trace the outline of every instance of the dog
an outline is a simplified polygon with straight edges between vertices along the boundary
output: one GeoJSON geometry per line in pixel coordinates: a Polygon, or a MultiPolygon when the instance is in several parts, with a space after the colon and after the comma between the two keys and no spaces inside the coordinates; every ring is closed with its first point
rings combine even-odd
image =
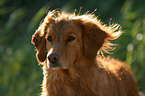
{"type": "Polygon", "coordinates": [[[38,63],[43,65],[43,73],[44,77],[43,78],[42,91],[41,96],[139,96],[137,84],[134,78],[133,79],[133,74],[131,70],[125,63],[115,59],[108,57],[103,58],[98,53],[104,51],[109,52],[107,49],[110,50],[112,45],[108,40],[113,40],[118,38],[122,33],[120,28],[118,24],[113,24],[108,26],[102,23],[95,15],[86,13],[82,15],[76,15],[75,13],[71,14],[67,14],[63,12],[61,13],[58,11],[54,10],[49,12],[32,37],[32,43],[34,44],[37,51],[36,56],[38,63]]]}

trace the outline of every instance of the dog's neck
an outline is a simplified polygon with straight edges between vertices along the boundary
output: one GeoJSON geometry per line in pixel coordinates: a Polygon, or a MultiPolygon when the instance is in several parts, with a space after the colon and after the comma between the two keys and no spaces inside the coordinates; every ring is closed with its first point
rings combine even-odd
{"type": "MultiPolygon", "coordinates": [[[[87,91],[91,91],[83,88],[87,88],[83,86],[88,86],[92,85],[91,87],[94,87],[94,84],[89,84],[92,83],[90,79],[94,77],[94,73],[96,73],[91,71],[94,71],[94,68],[97,68],[97,64],[92,66],[91,64],[96,64],[94,63],[89,63],[89,60],[88,63],[86,63],[82,62],[86,60],[81,60],[81,62],[74,62],[77,64],[72,64],[76,66],[73,66],[69,67],[71,68],[65,69],[48,69],[46,65],[44,65],[45,72],[42,74],[46,74],[43,76],[47,76],[45,77],[44,78],[43,84],[44,83],[48,83],[43,85],[48,85],[44,87],[46,88],[43,88],[44,91],[48,90],[49,94],[51,94],[55,96],[66,96],[64,95],[69,94],[71,95],[69,96],[74,96],[70,94],[76,94],[74,93],[77,91],[81,91],[86,90],[84,94],[85,96],[87,92],[87,91]],[[75,82],[76,83],[71,83],[71,82],[75,82]],[[83,65],[86,64],[88,65],[83,65]],[[73,84],[75,85],[70,85],[73,84]],[[74,87],[69,87],[72,86],[74,87]],[[84,75],[85,74],[87,75],[84,75]]],[[[93,90],[91,90],[92,92],[93,94],[93,90]]],[[[93,89],[95,88],[91,88],[93,89]]],[[[83,93],[82,91],[81,93],[83,93]]]]}
{"type": "Polygon", "coordinates": [[[70,76],[67,78],[73,78],[71,79],[79,78],[76,76],[80,76],[82,79],[82,75],[80,75],[85,73],[86,74],[91,74],[91,71],[94,71],[91,69],[98,68],[99,65],[98,64],[96,61],[96,59],[92,60],[86,60],[86,58],[82,58],[81,60],[77,60],[73,63],[76,63],[71,65],[67,68],[66,69],[56,68],[52,69],[54,68],[47,69],[50,79],[53,75],[54,78],[59,78],[60,76],[60,78],[64,76],[67,76],[65,77],[70,76]]]}

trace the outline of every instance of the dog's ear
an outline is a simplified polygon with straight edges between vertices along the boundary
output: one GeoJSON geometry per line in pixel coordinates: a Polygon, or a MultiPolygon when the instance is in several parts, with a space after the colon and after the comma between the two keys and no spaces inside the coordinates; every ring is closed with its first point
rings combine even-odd
{"type": "Polygon", "coordinates": [[[38,63],[39,62],[44,62],[46,58],[47,54],[46,45],[46,41],[44,33],[41,37],[41,33],[40,30],[37,30],[32,37],[32,41],[31,41],[34,46],[35,44],[35,47],[37,51],[36,55],[38,63]]]}
{"type": "Polygon", "coordinates": [[[46,17],[45,17],[43,22],[42,23],[36,31],[32,37],[32,41],[31,41],[34,46],[35,44],[35,47],[37,51],[36,55],[38,63],[39,62],[44,62],[46,60],[47,54],[46,43],[46,39],[47,29],[50,24],[54,23],[53,14],[54,13],[50,11],[50,13],[49,11],[46,17]]]}
{"type": "Polygon", "coordinates": [[[83,33],[82,31],[83,45],[83,54],[89,59],[94,59],[96,56],[98,51],[103,45],[107,40],[112,38],[110,34],[104,31],[100,28],[99,27],[98,25],[91,22],[82,22],[82,27],[83,33]]]}

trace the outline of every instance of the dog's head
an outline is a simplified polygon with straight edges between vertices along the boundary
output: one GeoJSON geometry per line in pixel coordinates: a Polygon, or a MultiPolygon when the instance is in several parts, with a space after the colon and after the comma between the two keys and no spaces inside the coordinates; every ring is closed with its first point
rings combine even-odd
{"type": "Polygon", "coordinates": [[[67,68],[69,67],[77,61],[84,57],[89,60],[94,60],[97,54],[98,50],[100,50],[107,40],[113,39],[119,36],[121,34],[114,34],[115,29],[113,27],[109,26],[107,27],[101,24],[97,19],[92,16],[94,15],[85,15],[77,16],[70,14],[63,14],[57,13],[58,16],[56,17],[54,12],[49,12],[47,16],[45,18],[43,22],[38,29],[34,34],[32,38],[32,42],[35,46],[37,50],[37,54],[36,55],[38,62],[44,62],[46,59],[48,64],[49,68],[56,67],[63,68],[67,68]]]}

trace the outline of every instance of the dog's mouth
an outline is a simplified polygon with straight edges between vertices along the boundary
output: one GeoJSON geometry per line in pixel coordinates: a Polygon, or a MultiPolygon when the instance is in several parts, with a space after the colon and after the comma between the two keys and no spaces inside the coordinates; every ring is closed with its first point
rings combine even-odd
{"type": "Polygon", "coordinates": [[[46,64],[47,62],[47,68],[52,69],[68,69],[68,67],[71,67],[67,65],[71,65],[67,62],[62,62],[60,58],[59,54],[55,53],[51,53],[50,55],[48,52],[47,60],[46,64]]]}
{"type": "Polygon", "coordinates": [[[47,66],[49,69],[57,70],[55,69],[61,69],[65,70],[66,69],[70,69],[67,67],[65,67],[61,65],[58,63],[52,64],[54,63],[48,63],[47,66]]]}
{"type": "Polygon", "coordinates": [[[49,68],[62,68],[62,66],[58,63],[48,63],[47,66],[49,68]]]}
{"type": "Polygon", "coordinates": [[[63,65],[59,63],[58,62],[54,63],[49,62],[49,60],[47,60],[47,68],[52,69],[67,69],[69,68],[65,66],[61,66],[63,65]]]}

